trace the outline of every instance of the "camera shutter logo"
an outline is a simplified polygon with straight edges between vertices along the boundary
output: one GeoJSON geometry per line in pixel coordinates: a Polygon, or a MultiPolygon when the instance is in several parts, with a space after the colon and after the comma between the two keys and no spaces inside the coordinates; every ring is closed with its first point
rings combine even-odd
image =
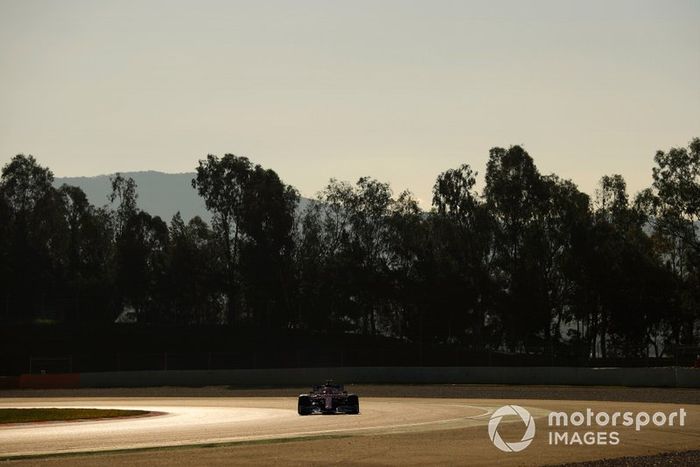
{"type": "Polygon", "coordinates": [[[488,428],[489,435],[491,440],[498,449],[505,452],[518,452],[523,450],[533,441],[535,434],[535,426],[534,419],[526,409],[517,405],[508,405],[500,408],[493,413],[489,421],[488,428]],[[505,442],[501,437],[497,430],[499,424],[504,416],[510,416],[515,415],[520,417],[526,426],[526,430],[520,442],[505,442]]]}

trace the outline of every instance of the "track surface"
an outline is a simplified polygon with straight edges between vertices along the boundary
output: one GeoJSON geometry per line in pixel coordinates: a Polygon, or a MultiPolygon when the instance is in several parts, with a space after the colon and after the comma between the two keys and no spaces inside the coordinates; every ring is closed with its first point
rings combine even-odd
{"type": "Polygon", "coordinates": [[[0,402],[0,407],[84,407],[152,411],[156,415],[135,419],[131,418],[91,421],[17,424],[0,428],[0,457],[8,457],[32,455],[221,443],[296,437],[358,433],[391,433],[467,427],[485,424],[495,407],[464,400],[371,398],[361,400],[362,414],[355,416],[313,416],[301,417],[297,415],[294,398],[266,398],[207,399],[203,398],[171,399],[137,398],[125,400],[85,399],[78,401],[67,399],[28,401],[24,399],[7,399],[0,402]]]}
{"type": "MultiPolygon", "coordinates": [[[[56,392],[12,394],[4,393],[0,407],[84,407],[138,409],[162,413],[155,416],[133,419],[28,424],[0,427],[0,458],[75,453],[67,457],[51,457],[23,461],[44,465],[189,465],[196,464],[300,465],[340,463],[349,464],[419,464],[534,465],[652,454],[700,448],[700,409],[697,392],[659,391],[652,398],[668,403],[628,402],[636,397],[643,399],[651,396],[621,388],[610,388],[608,396],[595,392],[580,394],[580,388],[540,388],[538,398],[528,399],[464,398],[474,391],[484,395],[523,390],[506,387],[378,387],[352,388],[361,395],[361,414],[354,416],[319,416],[299,417],[296,412],[295,390],[238,391],[219,388],[193,390],[209,397],[184,397],[179,388],[161,388],[157,392],[175,397],[144,397],[143,391],[114,390],[112,398],[105,392],[76,391],[73,398],[45,396],[56,392]],[[669,411],[684,407],[689,414],[684,428],[650,428],[640,431],[622,430],[620,446],[548,446],[544,418],[550,410],[583,411],[587,406],[596,410],[669,411]],[[488,437],[486,426],[493,410],[505,404],[517,404],[527,408],[536,419],[539,431],[532,445],[521,453],[503,453],[494,448],[488,437]],[[623,399],[627,402],[617,402],[546,399],[547,395],[566,395],[569,390],[576,397],[623,399]],[[103,452],[161,447],[155,451],[103,452]],[[442,397],[404,397],[430,394],[436,394],[442,397]],[[260,391],[269,397],[250,397],[260,391]],[[375,397],[381,394],[394,394],[398,397],[375,397]],[[97,458],[85,452],[101,452],[97,458]],[[261,440],[266,444],[245,442],[261,440]]],[[[516,440],[522,435],[522,422],[514,420],[499,428],[499,432],[516,440]]]]}

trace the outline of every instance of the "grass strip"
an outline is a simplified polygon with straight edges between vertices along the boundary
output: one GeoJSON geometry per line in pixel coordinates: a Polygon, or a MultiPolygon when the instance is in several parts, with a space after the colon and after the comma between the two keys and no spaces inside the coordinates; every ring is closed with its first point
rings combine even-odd
{"type": "Polygon", "coordinates": [[[314,441],[328,439],[336,439],[349,438],[353,436],[349,434],[341,434],[339,435],[305,435],[290,437],[251,440],[229,441],[209,443],[202,443],[167,446],[160,446],[90,451],[83,451],[37,454],[31,454],[11,456],[0,456],[0,462],[19,460],[54,458],[63,458],[93,456],[100,456],[126,454],[163,451],[200,449],[223,448],[244,445],[253,445],[268,444],[287,443],[305,441],[314,441]]]}
{"type": "Polygon", "coordinates": [[[96,419],[147,415],[149,411],[137,410],[97,409],[85,408],[5,408],[0,410],[0,424],[8,424],[53,421],[66,421],[96,419]]]}

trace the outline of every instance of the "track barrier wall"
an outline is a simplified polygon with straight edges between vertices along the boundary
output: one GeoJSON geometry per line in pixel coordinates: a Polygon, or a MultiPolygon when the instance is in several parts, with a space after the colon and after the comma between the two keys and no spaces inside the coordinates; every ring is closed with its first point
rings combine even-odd
{"type": "Polygon", "coordinates": [[[93,388],[110,387],[188,386],[193,387],[213,385],[252,386],[308,386],[330,379],[345,383],[408,384],[501,384],[524,385],[585,385],[647,387],[669,387],[700,388],[700,369],[679,367],[634,368],[537,367],[335,367],[327,368],[200,370],[144,371],[85,373],[78,375],[79,386],[93,388]]]}
{"type": "Polygon", "coordinates": [[[81,387],[81,375],[77,373],[65,373],[61,374],[23,374],[13,380],[19,389],[71,389],[81,387]]]}

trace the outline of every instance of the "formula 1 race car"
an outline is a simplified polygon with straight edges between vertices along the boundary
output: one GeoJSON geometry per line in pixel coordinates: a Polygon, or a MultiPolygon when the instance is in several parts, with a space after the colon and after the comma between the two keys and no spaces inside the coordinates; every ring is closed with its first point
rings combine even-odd
{"type": "Polygon", "coordinates": [[[347,393],[342,384],[336,384],[328,380],[325,384],[313,386],[312,390],[307,394],[301,394],[298,398],[298,411],[299,415],[323,414],[359,414],[359,399],[357,395],[347,393]]]}

